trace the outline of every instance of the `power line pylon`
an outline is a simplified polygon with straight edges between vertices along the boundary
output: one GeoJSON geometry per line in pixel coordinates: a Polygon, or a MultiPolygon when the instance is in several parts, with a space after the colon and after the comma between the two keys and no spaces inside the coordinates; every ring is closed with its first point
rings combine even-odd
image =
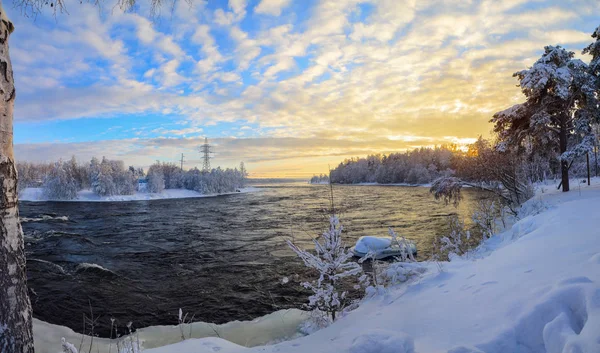
{"type": "Polygon", "coordinates": [[[210,161],[211,157],[210,154],[213,153],[212,148],[213,147],[209,145],[208,140],[205,136],[205,142],[204,144],[200,146],[200,151],[203,155],[203,169],[202,167],[203,172],[210,172],[211,170],[210,161]]]}

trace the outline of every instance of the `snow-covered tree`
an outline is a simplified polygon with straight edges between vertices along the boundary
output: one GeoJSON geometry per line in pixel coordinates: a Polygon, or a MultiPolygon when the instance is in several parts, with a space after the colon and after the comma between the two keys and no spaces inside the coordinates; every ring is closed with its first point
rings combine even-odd
{"type": "Polygon", "coordinates": [[[329,229],[321,235],[321,239],[314,239],[315,250],[315,254],[300,248],[291,241],[287,241],[288,246],[299,256],[307,267],[318,271],[318,278],[310,282],[303,283],[304,287],[310,289],[313,293],[309,298],[309,302],[308,307],[328,314],[331,318],[331,320],[335,320],[336,314],[342,310],[347,304],[346,292],[340,290],[340,281],[345,278],[352,277],[359,277],[362,273],[362,267],[357,263],[351,260],[352,254],[345,249],[342,234],[343,229],[337,216],[331,216],[329,229]]]}
{"type": "Polygon", "coordinates": [[[165,184],[164,175],[161,169],[153,166],[148,169],[147,178],[148,182],[147,187],[147,191],[151,193],[158,193],[162,192],[165,188],[165,184]]]}
{"type": "Polygon", "coordinates": [[[311,183],[309,184],[328,184],[330,181],[329,176],[326,174],[319,174],[321,175],[316,175],[312,176],[309,182],[311,183]]]}
{"type": "Polygon", "coordinates": [[[569,163],[575,158],[590,151],[594,140],[591,124],[598,111],[598,98],[596,92],[596,83],[588,65],[578,59],[574,59],[574,54],[559,46],[547,46],[542,56],[531,68],[514,73],[519,80],[521,89],[527,101],[495,114],[491,121],[495,124],[494,129],[500,140],[498,147],[501,151],[512,150],[520,152],[526,147],[525,142],[533,144],[536,149],[548,149],[556,151],[560,156],[561,174],[563,191],[569,191],[569,163]]]}
{"type": "Polygon", "coordinates": [[[239,171],[240,175],[240,187],[244,187],[248,176],[249,175],[247,170],[243,161],[241,162],[240,163],[239,171]]]}
{"type": "Polygon", "coordinates": [[[54,200],[71,200],[76,198],[79,187],[77,182],[70,171],[70,164],[58,160],[45,178],[42,186],[44,195],[49,199],[54,200]]]}
{"type": "Polygon", "coordinates": [[[1,198],[0,208],[0,276],[0,351],[7,352],[29,353],[33,351],[32,310],[28,294],[23,234],[19,221],[17,183],[17,174],[13,146],[13,115],[15,96],[15,88],[11,61],[9,53],[9,38],[14,29],[13,24],[8,18],[0,1],[0,64],[3,73],[0,77],[0,191],[1,198]]]}
{"type": "Polygon", "coordinates": [[[600,26],[593,32],[592,37],[596,40],[583,50],[584,55],[588,54],[592,56],[589,66],[591,73],[597,77],[600,77],[600,26]]]}
{"type": "MultiPolygon", "coordinates": [[[[8,18],[0,1],[0,65],[3,73],[0,78],[0,181],[2,200],[0,208],[0,239],[0,261],[0,352],[34,353],[33,338],[32,311],[27,289],[25,266],[25,256],[22,230],[20,226],[18,213],[17,174],[15,166],[13,143],[13,119],[14,103],[16,95],[11,59],[9,53],[9,39],[15,28],[12,22],[8,18]]],[[[65,1],[28,0],[14,1],[16,7],[26,14],[37,15],[44,7],[49,7],[56,11],[64,12],[65,1]]],[[[122,10],[127,11],[135,10],[138,0],[120,0],[116,2],[122,10]]],[[[148,0],[152,15],[156,14],[156,10],[161,7],[164,2],[160,0],[148,0]]],[[[99,6],[101,2],[94,2],[99,6]]],[[[194,0],[188,0],[189,4],[194,0]]]]}

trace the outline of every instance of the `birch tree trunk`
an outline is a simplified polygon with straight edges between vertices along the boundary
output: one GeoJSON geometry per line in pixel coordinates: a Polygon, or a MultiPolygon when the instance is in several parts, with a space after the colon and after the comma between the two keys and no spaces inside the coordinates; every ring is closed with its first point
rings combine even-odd
{"type": "Polygon", "coordinates": [[[14,28],[4,11],[0,0],[0,186],[1,190],[0,199],[0,353],[33,353],[32,311],[27,289],[26,266],[22,228],[19,222],[17,198],[17,175],[13,152],[13,112],[15,96],[15,92],[12,67],[9,55],[8,39],[14,28]]]}

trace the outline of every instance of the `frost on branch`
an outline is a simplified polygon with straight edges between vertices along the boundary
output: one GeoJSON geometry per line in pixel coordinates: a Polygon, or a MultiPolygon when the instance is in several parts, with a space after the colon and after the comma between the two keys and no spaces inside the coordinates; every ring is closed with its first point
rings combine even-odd
{"type": "Polygon", "coordinates": [[[501,219],[504,223],[504,218],[503,207],[494,201],[488,200],[483,200],[478,202],[475,210],[472,215],[472,220],[475,225],[481,232],[484,240],[490,238],[498,232],[498,227],[497,220],[501,219]]]}
{"type": "Polygon", "coordinates": [[[400,250],[400,255],[396,259],[397,261],[404,262],[414,262],[416,261],[413,254],[412,250],[415,246],[414,242],[411,241],[402,236],[398,236],[398,235],[391,227],[388,229],[388,233],[392,239],[392,243],[398,246],[400,250]]]}
{"type": "Polygon", "coordinates": [[[441,244],[440,251],[445,252],[447,251],[449,258],[453,257],[455,255],[459,256],[465,253],[468,248],[468,244],[471,235],[469,231],[465,229],[464,222],[460,221],[456,216],[450,217],[450,232],[448,236],[445,236],[440,239],[441,244]]]}
{"type": "Polygon", "coordinates": [[[387,230],[392,240],[391,244],[397,246],[400,250],[400,255],[394,258],[395,262],[391,263],[377,260],[375,251],[370,250],[364,257],[359,260],[359,264],[369,260],[372,267],[371,279],[373,284],[366,289],[367,296],[385,293],[388,287],[397,285],[405,282],[417,275],[425,272],[425,268],[417,263],[411,250],[414,248],[414,242],[398,235],[391,227],[387,230]]]}
{"type": "Polygon", "coordinates": [[[340,292],[340,280],[349,277],[355,277],[359,280],[364,280],[365,276],[362,276],[362,268],[358,263],[351,261],[352,254],[345,249],[342,237],[343,228],[340,224],[337,215],[330,217],[330,228],[318,239],[314,239],[315,250],[314,254],[305,250],[301,249],[291,241],[287,241],[288,246],[299,256],[307,267],[316,270],[319,275],[317,279],[310,282],[306,282],[301,284],[306,288],[311,290],[313,294],[309,297],[309,302],[308,307],[312,310],[317,310],[331,317],[332,322],[336,317],[336,313],[340,312],[348,303],[345,290],[340,292]]]}
{"type": "Polygon", "coordinates": [[[594,32],[591,37],[595,39],[595,41],[583,50],[583,55],[588,54],[592,56],[592,60],[590,62],[589,66],[592,71],[596,76],[600,75],[600,25],[594,32]]]}
{"type": "Polygon", "coordinates": [[[462,197],[461,194],[461,190],[463,185],[462,181],[458,178],[454,177],[442,177],[437,179],[433,182],[429,192],[433,193],[436,200],[442,199],[447,205],[452,202],[455,207],[457,207],[462,197]]]}
{"type": "Polygon", "coordinates": [[[556,96],[565,100],[569,97],[572,78],[572,74],[565,64],[573,58],[574,53],[566,50],[559,46],[546,46],[544,54],[531,68],[517,72],[513,75],[519,78],[522,91],[529,98],[538,98],[550,90],[552,95],[556,96]]]}
{"type": "Polygon", "coordinates": [[[78,351],[74,345],[66,341],[67,340],[63,337],[61,340],[62,348],[62,352],[65,353],[78,353],[78,351]]]}

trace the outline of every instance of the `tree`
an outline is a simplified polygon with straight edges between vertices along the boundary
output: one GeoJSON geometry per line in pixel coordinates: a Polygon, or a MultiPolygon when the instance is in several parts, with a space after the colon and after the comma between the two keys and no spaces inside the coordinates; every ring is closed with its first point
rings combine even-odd
{"type": "Polygon", "coordinates": [[[73,171],[71,162],[67,163],[61,161],[57,161],[52,169],[44,179],[43,187],[43,191],[46,197],[51,200],[71,200],[76,198],[79,190],[78,184],[73,175],[73,171]]]}
{"type": "Polygon", "coordinates": [[[165,181],[163,172],[159,164],[157,165],[155,164],[150,167],[147,174],[148,183],[147,187],[147,191],[151,193],[161,193],[165,188],[165,181]]]}
{"type": "Polygon", "coordinates": [[[248,176],[248,173],[245,167],[245,166],[244,162],[240,162],[240,167],[239,171],[241,175],[241,187],[243,187],[245,186],[245,182],[248,176]]]}
{"type": "Polygon", "coordinates": [[[317,239],[313,240],[315,247],[316,255],[300,248],[291,241],[287,241],[288,246],[301,258],[306,266],[315,270],[319,273],[319,277],[315,281],[302,283],[304,287],[309,289],[314,293],[309,298],[309,308],[318,310],[331,316],[331,320],[335,321],[337,312],[341,311],[345,307],[346,297],[346,291],[340,292],[340,280],[348,277],[361,275],[362,271],[362,267],[357,263],[350,260],[353,255],[345,249],[342,237],[343,228],[340,224],[338,217],[334,215],[330,217],[330,225],[329,230],[323,233],[321,242],[317,239]]]}
{"type": "Polygon", "coordinates": [[[15,95],[15,89],[11,61],[9,55],[8,39],[14,28],[0,3],[0,69],[0,134],[0,183],[2,189],[0,195],[0,326],[0,352],[33,353],[32,311],[27,288],[24,246],[22,229],[19,222],[17,186],[17,176],[13,151],[13,114],[15,95]]]}
{"type": "Polygon", "coordinates": [[[503,151],[510,150],[523,151],[529,142],[538,149],[549,149],[557,152],[560,156],[562,187],[564,192],[569,191],[569,164],[577,157],[590,151],[594,138],[591,127],[593,117],[597,115],[598,101],[594,76],[590,72],[589,66],[574,57],[574,53],[570,52],[559,46],[546,46],[542,56],[531,68],[517,72],[513,76],[517,77],[522,91],[526,98],[525,103],[518,104],[501,112],[496,113],[491,121],[495,124],[494,129],[500,140],[498,148],[503,151]]]}

